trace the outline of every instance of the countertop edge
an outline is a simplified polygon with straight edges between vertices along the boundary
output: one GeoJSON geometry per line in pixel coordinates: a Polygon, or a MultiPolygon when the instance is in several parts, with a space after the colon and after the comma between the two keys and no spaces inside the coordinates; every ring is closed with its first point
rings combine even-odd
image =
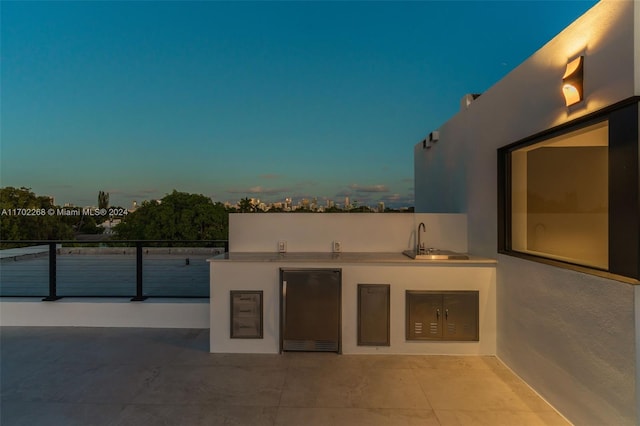
{"type": "Polygon", "coordinates": [[[494,265],[498,263],[496,259],[473,256],[466,260],[415,260],[397,252],[344,252],[340,253],[320,252],[294,252],[286,253],[262,252],[228,252],[206,260],[211,263],[234,263],[238,262],[245,263],[343,263],[359,264],[364,263],[387,264],[398,264],[419,266],[424,265],[494,265]]]}

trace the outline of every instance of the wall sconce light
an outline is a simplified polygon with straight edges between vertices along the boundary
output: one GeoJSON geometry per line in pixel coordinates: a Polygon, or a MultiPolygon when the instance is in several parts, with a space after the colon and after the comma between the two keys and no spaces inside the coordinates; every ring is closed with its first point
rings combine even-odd
{"type": "Polygon", "coordinates": [[[567,107],[575,104],[583,100],[583,69],[584,57],[580,56],[569,62],[567,65],[565,73],[563,77],[563,94],[565,98],[565,102],[567,107]]]}
{"type": "Polygon", "coordinates": [[[432,131],[428,136],[428,137],[422,140],[423,149],[430,149],[433,144],[439,140],[439,131],[432,131]]]}

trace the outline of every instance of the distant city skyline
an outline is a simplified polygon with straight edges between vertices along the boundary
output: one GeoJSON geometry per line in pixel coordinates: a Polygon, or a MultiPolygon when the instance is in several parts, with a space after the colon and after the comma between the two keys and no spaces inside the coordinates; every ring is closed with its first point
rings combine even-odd
{"type": "Polygon", "coordinates": [[[413,206],[413,145],[457,113],[464,94],[484,92],[597,2],[593,1],[287,2],[1,2],[1,105],[0,186],[30,187],[38,195],[53,196],[57,202],[94,206],[99,190],[109,192],[111,205],[130,206],[134,200],[160,199],[174,190],[202,194],[222,203],[250,197],[274,203],[289,197],[337,201],[349,197],[362,205],[413,206]]]}
{"type": "MultiPolygon", "coordinates": [[[[283,211],[294,211],[301,208],[306,208],[315,211],[323,211],[328,208],[337,208],[343,210],[347,210],[360,207],[367,207],[376,211],[383,211],[387,208],[392,208],[385,205],[384,201],[377,201],[373,203],[363,203],[356,199],[352,201],[348,195],[342,199],[320,198],[316,197],[308,198],[298,198],[286,197],[280,200],[264,200],[259,198],[249,197],[244,197],[235,201],[226,201],[221,203],[228,207],[240,207],[244,199],[248,199],[253,206],[259,210],[268,211],[271,209],[283,209],[283,211]]],[[[82,209],[98,209],[97,203],[81,205],[68,202],[59,202],[54,197],[50,197],[50,201],[55,205],[65,208],[71,208],[78,212],[82,209]]],[[[109,207],[120,207],[133,212],[145,202],[156,202],[161,203],[163,199],[147,199],[145,200],[133,200],[130,205],[115,205],[108,202],[109,207]]],[[[406,209],[414,206],[405,205],[401,206],[397,205],[392,209],[406,209]]]]}

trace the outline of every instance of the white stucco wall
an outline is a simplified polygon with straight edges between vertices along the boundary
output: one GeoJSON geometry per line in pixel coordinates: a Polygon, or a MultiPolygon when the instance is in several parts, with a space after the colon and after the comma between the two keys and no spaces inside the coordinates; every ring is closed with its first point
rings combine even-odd
{"type": "MultiPolygon", "coordinates": [[[[456,116],[439,128],[440,140],[431,149],[423,150],[421,144],[415,145],[416,212],[460,212],[468,215],[469,252],[486,257],[497,257],[497,148],[585,115],[640,93],[639,61],[640,1],[603,1],[595,6],[456,116]],[[566,109],[561,91],[561,81],[567,61],[579,55],[585,55],[584,81],[585,102],[566,109]]],[[[635,290],[631,285],[506,256],[499,256],[497,270],[498,356],[575,424],[596,425],[639,424],[636,376],[638,376],[635,290]]]]}
{"type": "Polygon", "coordinates": [[[634,286],[506,256],[499,256],[498,283],[498,356],[555,407],[577,425],[636,425],[635,402],[635,331],[634,286]]]}
{"type": "Polygon", "coordinates": [[[416,230],[419,223],[425,223],[426,229],[422,236],[425,246],[467,253],[467,219],[465,214],[428,214],[390,213],[386,214],[366,213],[327,213],[323,214],[305,213],[293,213],[263,214],[230,214],[229,250],[233,252],[277,252],[278,241],[286,241],[288,252],[332,252],[332,241],[341,241],[343,252],[401,252],[415,247],[416,230]]]}
{"type": "Polygon", "coordinates": [[[92,327],[137,327],[160,328],[209,328],[209,299],[198,301],[183,299],[151,299],[141,302],[131,302],[129,298],[64,298],[54,302],[42,302],[40,298],[4,298],[0,303],[0,326],[49,326],[92,327]]]}
{"type": "MultiPolygon", "coordinates": [[[[414,148],[416,187],[416,212],[460,212],[470,214],[475,210],[481,215],[483,211],[495,211],[496,200],[495,191],[473,192],[469,186],[495,188],[496,176],[496,154],[495,149],[536,133],[575,119],[634,95],[638,69],[634,69],[634,10],[640,7],[637,2],[613,0],[599,3],[473,102],[467,109],[460,112],[439,128],[440,140],[429,149],[424,150],[419,142],[414,148]],[[561,90],[562,78],[568,60],[580,54],[585,55],[584,76],[585,102],[571,108],[566,108],[561,90]]],[[[489,239],[485,247],[490,252],[495,251],[496,221],[492,221],[489,239]]],[[[471,220],[478,220],[477,216],[470,217],[469,232],[478,232],[478,228],[490,225],[484,217],[481,226],[472,226],[471,220]]],[[[470,238],[477,244],[487,238],[470,238]]]]}

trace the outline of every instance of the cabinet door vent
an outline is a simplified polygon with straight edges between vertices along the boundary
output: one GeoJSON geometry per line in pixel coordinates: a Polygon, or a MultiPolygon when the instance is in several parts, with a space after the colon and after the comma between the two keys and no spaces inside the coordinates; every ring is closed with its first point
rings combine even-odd
{"type": "Polygon", "coordinates": [[[431,322],[430,325],[430,334],[435,335],[439,335],[439,324],[436,322],[431,322]]]}
{"type": "Polygon", "coordinates": [[[416,322],[414,325],[414,333],[417,334],[422,334],[423,324],[420,322],[416,322]]]}
{"type": "Polygon", "coordinates": [[[447,324],[448,328],[448,333],[451,335],[455,335],[456,333],[456,324],[454,323],[449,323],[447,324]]]}
{"type": "Polygon", "coordinates": [[[326,352],[338,352],[339,350],[338,342],[334,340],[283,340],[283,350],[288,351],[303,351],[326,352]]]}

